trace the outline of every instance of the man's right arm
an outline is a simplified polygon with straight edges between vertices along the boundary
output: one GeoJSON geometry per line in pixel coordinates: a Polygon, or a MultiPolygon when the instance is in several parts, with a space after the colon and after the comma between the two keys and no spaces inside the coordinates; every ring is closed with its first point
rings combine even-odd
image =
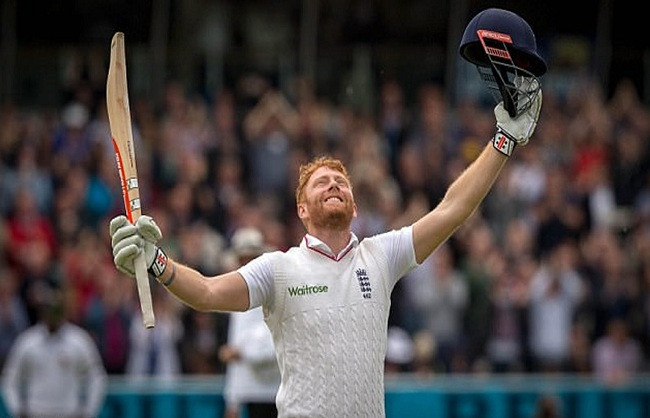
{"type": "Polygon", "coordinates": [[[11,349],[4,367],[2,375],[2,392],[6,406],[12,416],[22,416],[22,409],[23,403],[20,394],[20,388],[23,383],[21,371],[24,360],[25,345],[26,334],[22,333],[15,342],[11,349]]]}
{"type": "Polygon", "coordinates": [[[162,275],[157,279],[164,284],[172,281],[165,287],[180,300],[194,309],[201,311],[246,311],[250,307],[248,286],[240,273],[235,271],[212,277],[207,277],[191,268],[169,259],[167,267],[162,275]]]}
{"type": "Polygon", "coordinates": [[[125,216],[121,215],[112,219],[110,223],[110,233],[113,250],[114,264],[118,270],[132,277],[134,276],[134,259],[142,250],[145,254],[146,262],[150,273],[173,294],[184,303],[193,308],[200,311],[246,311],[250,306],[248,286],[240,273],[232,272],[212,277],[206,277],[196,270],[172,260],[156,244],[162,237],[162,232],[150,216],[143,215],[136,221],[136,225],[131,224],[125,216]]]}

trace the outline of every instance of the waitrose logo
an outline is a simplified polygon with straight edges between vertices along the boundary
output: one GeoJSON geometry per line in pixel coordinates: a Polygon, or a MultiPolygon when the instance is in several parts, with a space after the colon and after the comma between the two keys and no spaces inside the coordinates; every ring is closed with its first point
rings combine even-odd
{"type": "Polygon", "coordinates": [[[328,292],[328,285],[316,285],[314,286],[304,285],[301,286],[294,286],[288,288],[289,295],[293,297],[296,296],[301,296],[320,293],[324,293],[328,292]]]}

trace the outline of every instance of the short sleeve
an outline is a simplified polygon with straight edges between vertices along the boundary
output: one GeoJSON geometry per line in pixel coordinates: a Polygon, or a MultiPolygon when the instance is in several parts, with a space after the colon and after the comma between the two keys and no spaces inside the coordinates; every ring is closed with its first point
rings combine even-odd
{"type": "Polygon", "coordinates": [[[413,243],[412,226],[407,226],[397,230],[391,231],[377,235],[371,238],[384,252],[388,261],[389,275],[391,282],[388,284],[393,287],[397,281],[413,269],[418,266],[416,261],[413,243]]]}
{"type": "Polygon", "coordinates": [[[266,253],[252,260],[237,270],[243,277],[247,284],[249,291],[250,309],[270,303],[272,299],[274,286],[273,269],[273,260],[280,252],[275,252],[271,253],[266,253]]]}

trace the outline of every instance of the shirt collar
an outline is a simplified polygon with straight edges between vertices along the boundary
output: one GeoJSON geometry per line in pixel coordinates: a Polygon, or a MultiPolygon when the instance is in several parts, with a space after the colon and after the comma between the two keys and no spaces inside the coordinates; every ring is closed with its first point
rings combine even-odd
{"type": "Polygon", "coordinates": [[[328,245],[321,240],[314,236],[309,234],[306,234],[302,243],[306,248],[313,250],[334,260],[338,261],[344,257],[352,248],[358,245],[359,241],[356,235],[352,232],[350,232],[350,239],[348,243],[338,254],[334,254],[328,245]]]}

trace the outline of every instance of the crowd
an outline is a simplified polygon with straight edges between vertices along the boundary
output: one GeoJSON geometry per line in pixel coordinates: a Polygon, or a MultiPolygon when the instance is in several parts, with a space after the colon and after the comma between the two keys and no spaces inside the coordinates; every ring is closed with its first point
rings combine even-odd
{"type": "MultiPolygon", "coordinates": [[[[528,146],[517,149],[482,206],[446,244],[400,282],[393,293],[386,372],[447,373],[480,372],[562,372],[593,373],[609,382],[646,369],[650,353],[650,114],[631,82],[622,81],[608,98],[597,82],[582,78],[564,92],[545,91],[540,122],[528,146]]],[[[449,184],[478,153],[495,132],[493,108],[471,98],[451,106],[441,85],[423,83],[411,101],[398,81],[386,78],[379,87],[376,112],[362,112],[320,96],[309,81],[296,80],[289,91],[280,91],[262,76],[244,76],[236,85],[210,97],[189,94],[180,83],[168,83],[161,108],[145,100],[131,99],[143,212],[152,215],[165,233],[162,244],[174,259],[212,275],[232,267],[231,237],[242,226],[259,229],[270,247],[284,250],[298,243],[305,232],[295,212],[294,195],[299,165],[315,155],[329,154],[341,159],[350,170],[359,213],[351,228],[359,238],[407,225],[437,204],[449,184]]],[[[22,109],[6,105],[0,113],[0,364],[19,334],[37,321],[38,303],[46,287],[65,289],[69,320],[87,330],[96,342],[106,370],[111,374],[171,376],[225,372],[218,350],[227,342],[228,316],[221,313],[203,314],[185,307],[154,282],[152,288],[157,324],[152,331],[143,328],[134,283],[114,268],[108,231],[109,220],[124,209],[102,93],[82,84],[58,110],[22,109]]]]}

